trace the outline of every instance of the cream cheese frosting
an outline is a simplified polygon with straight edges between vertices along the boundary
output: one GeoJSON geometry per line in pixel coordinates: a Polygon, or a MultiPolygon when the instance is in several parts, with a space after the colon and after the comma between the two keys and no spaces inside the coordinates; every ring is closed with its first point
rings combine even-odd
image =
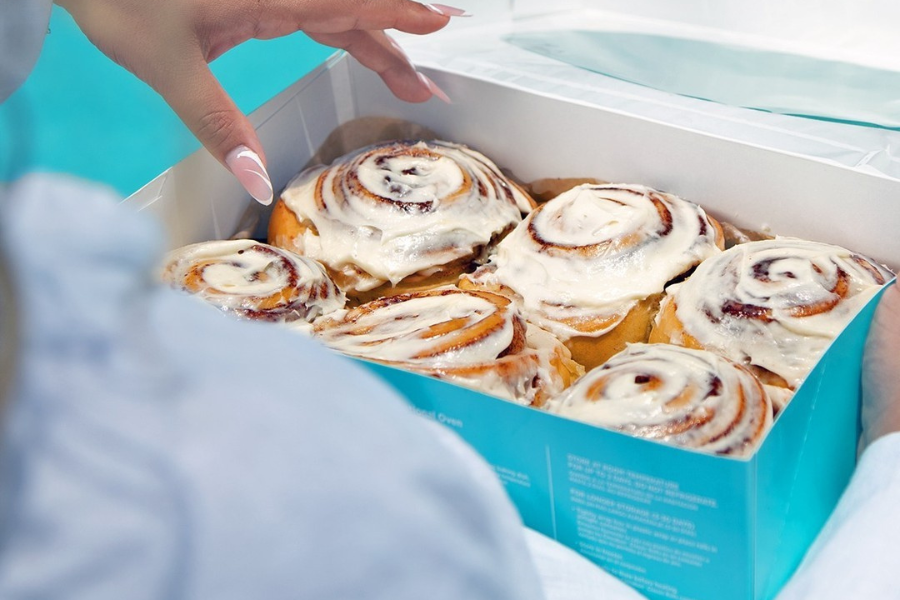
{"type": "Polygon", "coordinates": [[[772,424],[773,414],[772,404],[763,386],[747,369],[709,351],[689,349],[665,344],[632,344],[600,367],[589,372],[548,405],[549,411],[569,418],[642,437],[712,453],[742,456],[750,453],[757,447],[772,424]]]}
{"type": "Polygon", "coordinates": [[[314,323],[315,335],[328,346],[349,355],[385,363],[452,381],[503,398],[527,405],[562,391],[567,384],[556,365],[569,362],[573,371],[578,368],[570,359],[569,351],[549,333],[526,323],[511,300],[495,294],[465,291],[449,287],[431,291],[406,294],[379,299],[354,308],[338,312],[314,323]]]}
{"type": "Polygon", "coordinates": [[[252,240],[206,241],[173,250],[166,258],[162,279],[174,287],[189,291],[205,301],[225,311],[249,318],[280,321],[309,321],[342,308],[346,301],[342,292],[334,285],[321,264],[311,259],[252,240]]]}
{"type": "MultiPolygon", "coordinates": [[[[370,303],[352,311],[354,316],[335,328],[319,328],[319,337],[328,345],[337,350],[360,357],[393,362],[403,362],[432,367],[473,365],[495,360],[510,347],[516,334],[515,311],[508,306],[499,306],[484,295],[454,292],[450,293],[401,295],[370,303]]],[[[339,319],[341,315],[334,315],[332,320],[339,319]]]]}
{"type": "Polygon", "coordinates": [[[721,252],[717,246],[718,230],[699,206],[675,196],[638,185],[606,185],[584,184],[572,189],[536,209],[499,244],[488,266],[472,277],[478,283],[505,286],[519,296],[526,316],[565,340],[577,335],[602,335],[617,325],[638,301],[662,292],[665,284],[706,258],[721,252]],[[587,332],[572,324],[594,320],[608,320],[609,326],[587,332]]]}
{"type": "Polygon", "coordinates": [[[515,226],[533,206],[530,199],[506,179],[497,167],[485,156],[464,146],[440,141],[412,143],[395,142],[367,148],[337,160],[333,165],[305,171],[292,181],[282,195],[284,203],[299,219],[314,225],[292,241],[300,253],[319,260],[338,272],[357,274],[363,270],[355,289],[366,291],[386,282],[397,283],[406,277],[471,256],[501,233],[515,226]]]}
{"type": "Polygon", "coordinates": [[[701,264],[689,279],[666,290],[676,307],[675,314],[687,333],[703,346],[741,363],[761,367],[782,377],[792,389],[796,389],[835,338],[861,309],[891,277],[890,271],[868,259],[838,246],[792,238],[779,238],[740,244],[701,264]]]}

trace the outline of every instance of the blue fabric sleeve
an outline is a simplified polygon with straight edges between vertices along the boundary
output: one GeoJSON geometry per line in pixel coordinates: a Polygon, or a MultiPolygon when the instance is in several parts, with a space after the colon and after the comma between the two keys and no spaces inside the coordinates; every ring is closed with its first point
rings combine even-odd
{"type": "Polygon", "coordinates": [[[17,280],[21,333],[17,382],[6,419],[0,478],[0,598],[132,599],[151,598],[261,598],[433,600],[453,599],[528,600],[543,597],[517,515],[496,478],[480,476],[440,440],[380,380],[310,340],[275,326],[232,320],[191,297],[157,286],[153,273],[162,249],[162,233],[153,221],[118,204],[111,193],[59,178],[29,177],[10,191],[0,214],[0,238],[17,280]]]}

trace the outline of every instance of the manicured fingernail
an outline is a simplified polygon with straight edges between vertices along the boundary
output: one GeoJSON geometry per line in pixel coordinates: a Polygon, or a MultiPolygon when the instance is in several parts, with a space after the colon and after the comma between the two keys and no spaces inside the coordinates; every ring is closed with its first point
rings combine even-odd
{"type": "Polygon", "coordinates": [[[463,9],[441,4],[425,4],[426,7],[434,12],[443,16],[458,17],[470,17],[472,15],[463,9]]]}
{"type": "Polygon", "coordinates": [[[435,96],[447,104],[452,104],[452,101],[446,93],[429,78],[421,73],[417,73],[420,80],[431,92],[435,96]]]}
{"type": "Polygon", "coordinates": [[[262,205],[270,205],[273,199],[273,187],[269,176],[258,154],[242,144],[230,152],[226,157],[225,162],[228,168],[250,195],[262,205]]]}

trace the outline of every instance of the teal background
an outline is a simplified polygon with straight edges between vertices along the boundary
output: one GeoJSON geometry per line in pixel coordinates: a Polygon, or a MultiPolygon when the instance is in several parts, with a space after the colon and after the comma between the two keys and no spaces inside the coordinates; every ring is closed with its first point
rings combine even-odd
{"type": "MultiPolygon", "coordinates": [[[[123,196],[129,195],[164,170],[201,146],[156,93],[142,82],[107,58],[89,42],[66,12],[55,7],[41,56],[29,79],[0,109],[0,181],[9,181],[31,170],[65,172],[111,185],[123,196]]],[[[242,110],[249,112],[307,73],[333,53],[333,49],[317,44],[303,34],[299,33],[277,40],[247,42],[215,61],[212,66],[214,72],[242,110]]]]}

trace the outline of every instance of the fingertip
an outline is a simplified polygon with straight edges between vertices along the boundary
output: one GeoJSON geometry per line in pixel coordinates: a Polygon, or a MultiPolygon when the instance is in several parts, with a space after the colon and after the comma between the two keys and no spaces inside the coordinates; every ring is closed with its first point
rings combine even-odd
{"type": "Polygon", "coordinates": [[[451,105],[453,103],[449,96],[435,83],[427,76],[421,73],[417,73],[419,79],[422,84],[426,86],[430,93],[444,102],[451,105]]]}
{"type": "Polygon", "coordinates": [[[385,84],[390,90],[394,96],[403,101],[414,103],[420,103],[425,102],[432,98],[433,94],[426,82],[411,64],[406,68],[400,68],[390,69],[379,74],[385,84]]]}
{"type": "Polygon", "coordinates": [[[397,98],[406,102],[415,103],[422,103],[430,100],[433,96],[432,92],[425,87],[417,87],[413,88],[405,88],[403,89],[391,88],[393,93],[397,98]]]}
{"type": "Polygon", "coordinates": [[[394,13],[397,17],[391,27],[409,34],[424,35],[433,33],[442,29],[448,25],[452,19],[452,15],[445,13],[436,5],[421,3],[410,0],[401,0],[394,13]]]}
{"type": "Polygon", "coordinates": [[[397,77],[392,73],[385,73],[383,78],[388,87],[397,98],[404,101],[414,103],[423,103],[435,97],[448,104],[452,104],[452,101],[446,93],[429,78],[420,72],[414,71],[415,77],[413,78],[407,76],[397,77]]]}

